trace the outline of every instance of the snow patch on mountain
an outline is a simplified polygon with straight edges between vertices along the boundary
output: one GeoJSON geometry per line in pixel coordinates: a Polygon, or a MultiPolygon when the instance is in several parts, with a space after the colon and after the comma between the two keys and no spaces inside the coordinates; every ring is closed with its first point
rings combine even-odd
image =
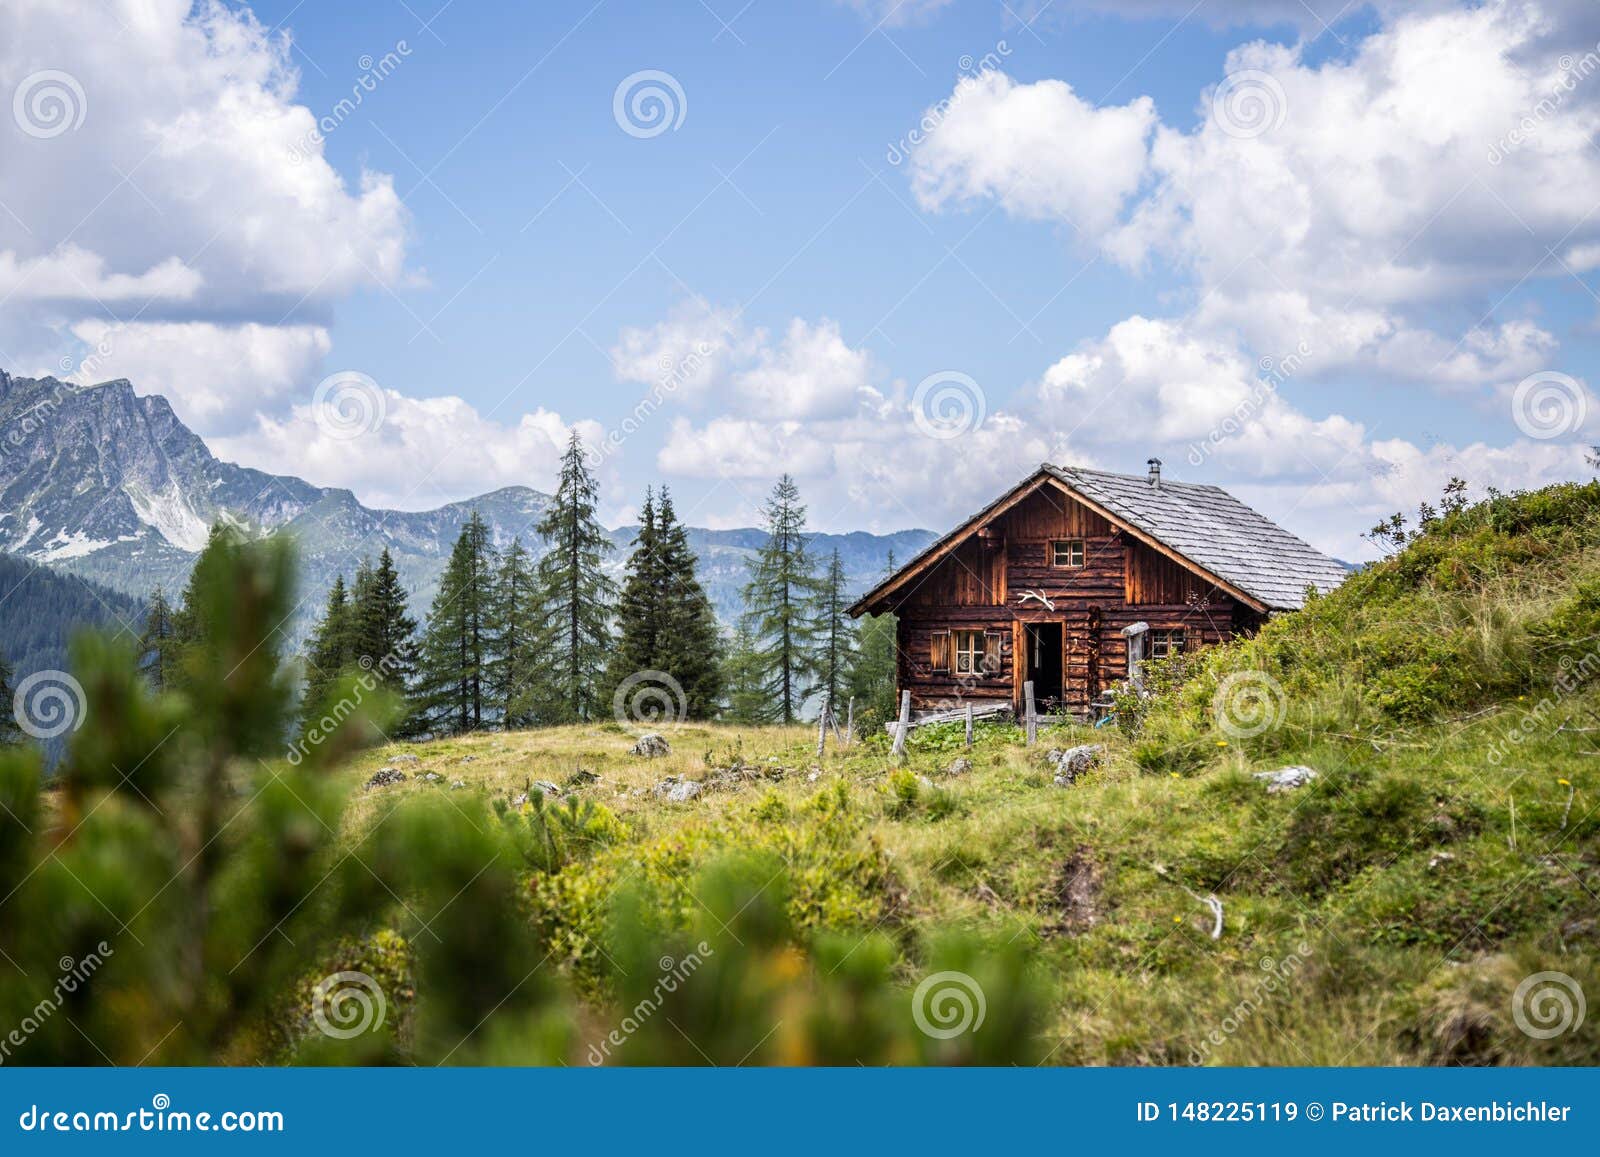
{"type": "Polygon", "coordinates": [[[40,561],[50,562],[83,557],[110,545],[110,541],[93,539],[81,531],[69,533],[63,530],[46,542],[43,548],[30,552],[30,556],[40,561]]]}
{"type": "Polygon", "coordinates": [[[169,478],[165,486],[158,492],[151,492],[135,481],[127,481],[122,488],[132,504],[136,515],[141,522],[152,527],[173,545],[187,551],[198,552],[208,543],[209,524],[197,515],[175,481],[169,478]]]}

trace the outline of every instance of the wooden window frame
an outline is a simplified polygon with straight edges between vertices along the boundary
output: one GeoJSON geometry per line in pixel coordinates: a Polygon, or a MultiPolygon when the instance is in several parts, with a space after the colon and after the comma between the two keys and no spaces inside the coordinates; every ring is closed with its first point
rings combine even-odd
{"type": "Polygon", "coordinates": [[[1147,645],[1147,657],[1151,659],[1166,659],[1189,650],[1187,629],[1183,627],[1169,627],[1165,628],[1153,628],[1148,632],[1147,645]]]}
{"type": "Polygon", "coordinates": [[[981,676],[984,672],[984,658],[986,651],[986,631],[982,629],[955,629],[950,632],[951,636],[952,672],[957,675],[972,676],[981,676]],[[963,665],[964,656],[969,660],[967,665],[963,665]]]}
{"type": "Polygon", "coordinates": [[[936,673],[947,673],[951,671],[953,641],[952,632],[948,630],[936,630],[932,632],[930,644],[930,671],[936,673]]]}
{"type": "Polygon", "coordinates": [[[1082,569],[1086,564],[1087,555],[1086,542],[1083,538],[1050,539],[1047,548],[1049,553],[1048,562],[1052,569],[1082,569]],[[1068,562],[1058,561],[1060,547],[1068,548],[1068,562]],[[1069,561],[1075,553],[1078,561],[1069,561]]]}

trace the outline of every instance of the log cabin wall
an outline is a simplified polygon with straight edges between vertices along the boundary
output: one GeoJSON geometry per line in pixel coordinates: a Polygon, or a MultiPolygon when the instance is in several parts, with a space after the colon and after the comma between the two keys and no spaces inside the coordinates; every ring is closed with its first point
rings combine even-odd
{"type": "Polygon", "coordinates": [[[1028,496],[958,546],[896,596],[899,689],[911,691],[914,712],[953,708],[971,700],[977,707],[1005,701],[1020,709],[1023,683],[1028,677],[1028,632],[1032,624],[1061,624],[1061,696],[1048,707],[1074,712],[1088,711],[1091,700],[1127,676],[1127,647],[1122,628],[1142,620],[1155,632],[1177,632],[1185,650],[1216,643],[1259,626],[1257,615],[1187,567],[1126,534],[1069,495],[1048,485],[1028,496]],[[959,631],[982,631],[985,661],[978,674],[959,674],[953,656],[953,641],[959,631]],[[1063,550],[1069,565],[1058,565],[1053,543],[1082,543],[1063,550]]]}

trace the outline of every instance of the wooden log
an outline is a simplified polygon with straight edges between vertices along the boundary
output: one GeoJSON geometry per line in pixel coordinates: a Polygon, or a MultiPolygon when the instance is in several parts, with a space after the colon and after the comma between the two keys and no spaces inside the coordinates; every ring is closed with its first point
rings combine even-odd
{"type": "Polygon", "coordinates": [[[910,729],[911,691],[902,692],[898,725],[891,755],[898,759],[903,759],[905,746],[910,729]]]}
{"type": "Polygon", "coordinates": [[[1029,680],[1024,683],[1025,714],[1026,728],[1026,744],[1030,746],[1035,745],[1037,738],[1037,715],[1033,681],[1029,680]]]}
{"type": "Polygon", "coordinates": [[[974,716],[972,703],[968,702],[966,705],[965,718],[965,746],[969,749],[973,746],[974,738],[974,716]]]}

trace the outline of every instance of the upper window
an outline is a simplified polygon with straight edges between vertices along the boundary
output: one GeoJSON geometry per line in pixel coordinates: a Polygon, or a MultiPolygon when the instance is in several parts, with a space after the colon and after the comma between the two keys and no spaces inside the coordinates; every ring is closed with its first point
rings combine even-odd
{"type": "Polygon", "coordinates": [[[1079,568],[1085,565],[1085,545],[1083,539],[1053,540],[1050,545],[1051,551],[1051,565],[1058,568],[1079,568]]]}
{"type": "Polygon", "coordinates": [[[953,632],[955,656],[955,672],[959,674],[974,675],[982,673],[985,643],[985,632],[973,630],[959,630],[953,632]]]}
{"type": "Polygon", "coordinates": [[[1174,629],[1154,629],[1149,632],[1149,654],[1152,659],[1165,659],[1182,652],[1185,648],[1186,631],[1182,628],[1174,629]]]}

